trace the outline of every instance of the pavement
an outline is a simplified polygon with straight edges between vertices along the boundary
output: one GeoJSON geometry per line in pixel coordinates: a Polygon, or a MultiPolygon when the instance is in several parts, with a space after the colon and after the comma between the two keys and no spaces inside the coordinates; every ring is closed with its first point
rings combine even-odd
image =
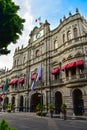
{"type": "MultiPolygon", "coordinates": [[[[22,114],[20,113],[25,114],[28,116],[32,116],[40,118],[44,117],[42,118],[45,118],[50,119],[51,117],[49,111],[45,117],[43,116],[39,116],[35,114],[37,113],[29,112],[16,112],[13,114],[22,114]]],[[[87,116],[82,115],[82,116],[68,115],[66,115],[66,120],[87,120],[87,116]]],[[[62,114],[58,115],[60,114],[53,114],[53,119],[56,118],[60,119],[58,120],[63,120],[63,115],[62,114]]],[[[8,112],[0,112],[0,114],[8,114],[8,112]]]]}
{"type": "MultiPolygon", "coordinates": [[[[87,116],[82,115],[82,116],[69,115],[66,115],[66,119],[69,120],[87,120],[87,116]]],[[[54,118],[56,118],[63,119],[63,115],[54,114],[53,117],[54,118]]]]}
{"type": "Polygon", "coordinates": [[[0,119],[1,121],[3,117],[4,118],[8,121],[11,126],[11,127],[15,128],[14,127],[18,129],[19,130],[45,130],[43,129],[48,130],[87,130],[87,116],[79,116],[71,115],[67,115],[66,122],[63,118],[62,114],[58,115],[59,114],[53,114],[53,118],[51,118],[49,111],[45,117],[43,115],[42,117],[37,115],[35,114],[37,113],[29,112],[19,112],[15,111],[17,112],[10,112],[12,113],[4,112],[0,112],[0,119]]]}

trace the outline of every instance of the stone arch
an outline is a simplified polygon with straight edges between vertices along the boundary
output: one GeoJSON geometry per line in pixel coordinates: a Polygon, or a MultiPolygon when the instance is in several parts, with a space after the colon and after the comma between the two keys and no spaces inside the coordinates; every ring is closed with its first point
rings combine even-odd
{"type": "Polygon", "coordinates": [[[62,93],[59,91],[58,90],[55,94],[55,113],[58,114],[61,112],[62,99],[62,93]]]}
{"type": "Polygon", "coordinates": [[[31,112],[36,112],[36,107],[39,104],[43,105],[43,95],[41,96],[41,93],[34,93],[34,94],[32,94],[32,96],[31,96],[31,101],[30,101],[30,110],[31,112]],[[42,97],[42,98],[41,98],[42,97]]]}
{"type": "Polygon", "coordinates": [[[23,113],[23,104],[24,98],[23,100],[23,95],[21,95],[20,98],[19,107],[19,111],[22,111],[23,113]]]}
{"type": "Polygon", "coordinates": [[[9,104],[9,98],[7,97],[5,97],[4,102],[4,104],[9,104]]]}
{"type": "Polygon", "coordinates": [[[15,97],[13,95],[11,102],[12,105],[15,104],[15,97]]]}
{"type": "Polygon", "coordinates": [[[74,89],[73,93],[72,91],[73,101],[73,110],[76,116],[77,115],[83,115],[84,109],[84,105],[83,94],[81,90],[79,89],[74,89]]]}

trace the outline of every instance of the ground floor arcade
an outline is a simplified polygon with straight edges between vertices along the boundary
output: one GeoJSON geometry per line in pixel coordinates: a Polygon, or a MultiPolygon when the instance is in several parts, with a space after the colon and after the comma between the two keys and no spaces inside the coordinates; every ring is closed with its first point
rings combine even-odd
{"type": "MultiPolygon", "coordinates": [[[[67,112],[71,114],[75,113],[75,115],[82,115],[87,114],[87,98],[86,89],[84,88],[64,88],[58,89],[60,88],[54,88],[51,92],[51,103],[55,104],[54,105],[54,111],[57,115],[58,114],[61,112],[61,107],[62,103],[65,103],[67,106],[67,112]]],[[[36,107],[39,103],[40,104],[45,106],[45,110],[48,111],[48,105],[50,102],[50,91],[48,90],[42,90],[42,94],[40,90],[36,90],[38,91],[35,91],[27,93],[21,93],[9,95],[4,95],[3,100],[4,98],[4,104],[8,104],[10,103],[11,105],[15,104],[16,106],[16,110],[19,111],[25,111],[36,112],[36,107]]]]}

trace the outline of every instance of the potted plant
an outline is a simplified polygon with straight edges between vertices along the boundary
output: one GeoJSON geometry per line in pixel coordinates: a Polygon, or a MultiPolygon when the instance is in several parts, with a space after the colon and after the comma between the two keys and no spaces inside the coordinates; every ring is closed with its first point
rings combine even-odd
{"type": "Polygon", "coordinates": [[[42,105],[42,107],[39,103],[36,107],[36,114],[40,116],[46,116],[47,112],[45,112],[45,105],[42,105]]]}
{"type": "Polygon", "coordinates": [[[66,112],[67,106],[64,102],[61,106],[61,109],[64,116],[64,120],[66,120],[66,112]]]}
{"type": "Polygon", "coordinates": [[[51,116],[52,119],[53,117],[53,113],[54,107],[52,103],[50,103],[49,105],[48,103],[48,108],[50,112],[51,116]]]}
{"type": "Polygon", "coordinates": [[[7,112],[11,112],[11,104],[9,103],[6,107],[7,112]]]}
{"type": "Polygon", "coordinates": [[[14,104],[13,103],[12,108],[13,112],[15,112],[16,105],[14,104]]]}

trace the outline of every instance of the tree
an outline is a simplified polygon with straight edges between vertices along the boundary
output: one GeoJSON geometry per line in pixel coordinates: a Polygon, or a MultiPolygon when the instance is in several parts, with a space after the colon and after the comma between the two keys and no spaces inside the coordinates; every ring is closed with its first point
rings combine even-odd
{"type": "Polygon", "coordinates": [[[0,130],[18,130],[14,128],[12,128],[10,127],[8,123],[5,119],[2,119],[0,123],[0,130]]]}
{"type": "Polygon", "coordinates": [[[7,49],[8,45],[12,43],[15,44],[19,38],[20,35],[22,35],[22,32],[24,27],[23,23],[26,21],[17,14],[20,8],[20,7],[13,2],[11,1],[13,0],[0,0],[0,54],[7,54],[11,52],[7,49]]]}

